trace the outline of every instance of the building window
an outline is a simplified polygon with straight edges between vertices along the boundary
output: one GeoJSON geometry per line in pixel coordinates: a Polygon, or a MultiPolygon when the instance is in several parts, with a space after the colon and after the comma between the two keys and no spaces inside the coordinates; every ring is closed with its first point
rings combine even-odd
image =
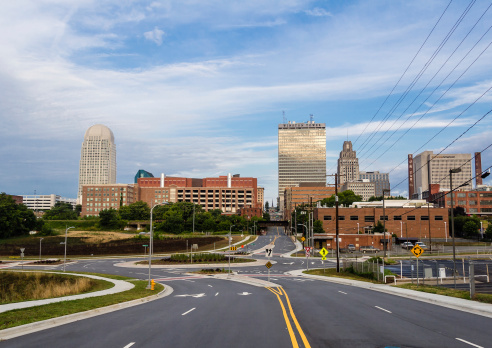
{"type": "Polygon", "coordinates": [[[472,200],[468,201],[469,203],[469,205],[476,205],[476,201],[472,200]]]}
{"type": "Polygon", "coordinates": [[[338,216],[338,220],[345,220],[345,216],[338,216]]]}
{"type": "Polygon", "coordinates": [[[374,222],[375,220],[374,216],[365,216],[365,217],[364,221],[367,222],[374,222]]]}
{"type": "Polygon", "coordinates": [[[435,216],[435,220],[441,220],[442,221],[443,220],[443,216],[435,216]]]}
{"type": "Polygon", "coordinates": [[[394,216],[394,220],[397,221],[403,220],[402,219],[402,217],[400,216],[394,216]]]}
{"type": "Polygon", "coordinates": [[[354,221],[358,221],[358,216],[350,216],[350,220],[354,221]]]}
{"type": "Polygon", "coordinates": [[[324,216],[324,220],[327,221],[328,220],[332,220],[332,216],[324,216]]]}
{"type": "Polygon", "coordinates": [[[490,200],[481,200],[480,203],[480,205],[492,205],[492,201],[490,200]]]}
{"type": "Polygon", "coordinates": [[[492,208],[481,208],[481,212],[492,212],[492,208]]]}
{"type": "Polygon", "coordinates": [[[420,217],[420,220],[423,221],[428,221],[429,220],[429,216],[424,216],[424,215],[420,217]]]}
{"type": "Polygon", "coordinates": [[[457,197],[460,198],[466,198],[466,193],[459,192],[458,194],[457,192],[457,197]]]}
{"type": "Polygon", "coordinates": [[[475,193],[468,193],[468,197],[471,198],[477,197],[477,194],[475,193]]]}
{"type": "Polygon", "coordinates": [[[407,216],[407,220],[415,220],[415,216],[407,216]]]}
{"type": "Polygon", "coordinates": [[[388,221],[388,216],[385,216],[381,215],[380,218],[380,220],[384,220],[388,221]]]}
{"type": "Polygon", "coordinates": [[[459,202],[458,200],[458,205],[466,205],[466,201],[460,200],[459,202]]]}

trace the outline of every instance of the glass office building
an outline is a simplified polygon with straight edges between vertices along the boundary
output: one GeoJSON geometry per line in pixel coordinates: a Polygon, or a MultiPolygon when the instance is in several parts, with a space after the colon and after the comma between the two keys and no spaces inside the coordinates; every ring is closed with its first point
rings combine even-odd
{"type": "Polygon", "coordinates": [[[279,206],[283,210],[284,189],[288,187],[298,187],[300,182],[322,183],[326,183],[326,127],[324,123],[314,123],[314,121],[309,121],[305,123],[288,122],[278,126],[278,194],[280,199],[279,206]]]}

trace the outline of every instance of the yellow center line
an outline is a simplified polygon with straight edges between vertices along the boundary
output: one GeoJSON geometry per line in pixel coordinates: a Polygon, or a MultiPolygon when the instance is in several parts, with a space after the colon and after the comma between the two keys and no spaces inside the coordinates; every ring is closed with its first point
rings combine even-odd
{"type": "Polygon", "coordinates": [[[311,347],[305,335],[298,322],[294,313],[288,296],[284,289],[281,287],[278,289],[283,292],[285,295],[290,312],[292,318],[294,322],[301,337],[304,344],[305,348],[309,348],[311,347]]]}
{"type": "Polygon", "coordinates": [[[280,298],[280,295],[274,291],[273,290],[272,288],[266,288],[269,290],[274,293],[275,293],[281,306],[284,317],[287,327],[291,340],[292,344],[294,348],[299,348],[299,346],[297,342],[297,340],[294,333],[285,308],[280,298]]]}

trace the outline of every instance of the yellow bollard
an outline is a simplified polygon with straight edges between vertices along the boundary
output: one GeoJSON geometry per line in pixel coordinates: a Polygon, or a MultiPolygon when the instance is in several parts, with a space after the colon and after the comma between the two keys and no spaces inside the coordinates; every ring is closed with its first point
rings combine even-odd
{"type": "Polygon", "coordinates": [[[151,290],[154,290],[155,282],[152,278],[151,283],[151,290]]]}

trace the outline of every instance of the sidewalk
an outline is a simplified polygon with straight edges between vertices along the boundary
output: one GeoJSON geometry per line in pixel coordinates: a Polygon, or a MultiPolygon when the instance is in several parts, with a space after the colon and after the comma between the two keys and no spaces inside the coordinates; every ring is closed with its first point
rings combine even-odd
{"type": "Polygon", "coordinates": [[[447,296],[428,293],[399,288],[390,285],[378,284],[341,278],[312,275],[304,274],[304,269],[302,270],[298,270],[286,272],[286,274],[324,281],[330,282],[372,290],[403,297],[445,307],[470,313],[487,317],[492,318],[492,304],[481,303],[476,301],[461,299],[447,296]]]}

